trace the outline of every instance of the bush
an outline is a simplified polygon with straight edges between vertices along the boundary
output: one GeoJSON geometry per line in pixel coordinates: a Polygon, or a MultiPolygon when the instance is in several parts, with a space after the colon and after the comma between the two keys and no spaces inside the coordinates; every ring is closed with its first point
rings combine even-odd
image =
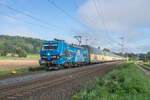
{"type": "Polygon", "coordinates": [[[0,56],[6,56],[7,52],[2,50],[0,50],[0,54],[2,54],[0,56]]]}
{"type": "Polygon", "coordinates": [[[84,90],[80,93],[79,94],[79,100],[149,100],[150,98],[150,79],[146,76],[145,75],[141,70],[137,68],[135,64],[131,63],[124,63],[122,64],[114,70],[103,77],[102,78],[98,78],[94,83],[94,86],[92,83],[91,87],[84,90]]]}
{"type": "Polygon", "coordinates": [[[21,49],[22,48],[17,48],[16,50],[16,54],[17,53],[19,57],[27,57],[27,52],[26,51],[21,49]]]}

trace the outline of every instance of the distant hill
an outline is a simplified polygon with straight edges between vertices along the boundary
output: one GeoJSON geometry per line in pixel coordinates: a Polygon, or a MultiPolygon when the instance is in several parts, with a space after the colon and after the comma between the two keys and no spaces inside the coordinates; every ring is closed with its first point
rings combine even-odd
{"type": "Polygon", "coordinates": [[[6,53],[4,54],[11,53],[15,54],[17,49],[18,49],[18,48],[23,50],[27,52],[28,53],[35,54],[40,52],[40,47],[44,40],[37,39],[24,37],[16,36],[10,36],[4,35],[0,35],[0,54],[6,53]]]}

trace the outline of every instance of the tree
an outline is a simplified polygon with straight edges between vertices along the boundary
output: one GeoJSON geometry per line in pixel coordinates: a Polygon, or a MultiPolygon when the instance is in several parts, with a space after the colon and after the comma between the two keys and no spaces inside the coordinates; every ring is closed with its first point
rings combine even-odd
{"type": "Polygon", "coordinates": [[[27,57],[27,52],[26,51],[21,49],[22,48],[17,48],[16,50],[16,54],[17,53],[19,57],[27,57]]]}
{"type": "Polygon", "coordinates": [[[150,59],[150,50],[148,53],[147,51],[147,57],[149,61],[150,59]]]}
{"type": "Polygon", "coordinates": [[[104,48],[103,51],[110,52],[110,50],[106,48],[104,48]]]}
{"type": "Polygon", "coordinates": [[[1,50],[7,54],[7,53],[16,54],[16,48],[18,48],[18,47],[22,49],[23,50],[24,50],[28,53],[32,53],[36,54],[40,52],[40,47],[44,41],[44,40],[37,39],[31,38],[22,37],[16,36],[12,36],[0,35],[0,41],[1,39],[0,46],[0,50],[1,50]]]}
{"type": "Polygon", "coordinates": [[[0,56],[6,56],[6,51],[0,50],[0,56]]]}
{"type": "Polygon", "coordinates": [[[137,55],[133,53],[128,53],[129,60],[138,60],[139,59],[137,55]]]}
{"type": "Polygon", "coordinates": [[[125,55],[121,52],[116,54],[120,55],[118,56],[123,56],[125,55]]]}

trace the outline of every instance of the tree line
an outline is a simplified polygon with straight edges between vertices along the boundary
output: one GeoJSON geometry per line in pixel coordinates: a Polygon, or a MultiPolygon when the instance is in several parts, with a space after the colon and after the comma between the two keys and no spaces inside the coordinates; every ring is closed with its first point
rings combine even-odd
{"type": "MultiPolygon", "coordinates": [[[[20,57],[26,57],[28,53],[29,54],[39,54],[40,50],[40,48],[42,44],[45,40],[43,40],[31,38],[16,36],[10,36],[4,35],[0,35],[0,56],[8,56],[6,55],[11,54],[11,56],[16,56],[16,55],[20,57]]],[[[130,61],[131,60],[143,60],[145,61],[150,60],[150,51],[144,54],[144,53],[135,54],[137,53],[124,53],[126,54],[118,53],[114,53],[116,54],[124,57],[128,57],[130,61]]],[[[106,48],[102,49],[105,51],[110,52],[110,50],[106,48]]]]}
{"type": "Polygon", "coordinates": [[[7,54],[11,54],[13,56],[18,55],[16,56],[22,57],[26,57],[28,53],[32,54],[36,54],[40,52],[40,47],[44,41],[44,40],[37,39],[24,37],[16,36],[10,36],[4,35],[0,35],[0,55],[3,56],[7,56],[7,54]]]}
{"type": "MultiPolygon", "coordinates": [[[[114,53],[120,56],[125,57],[127,58],[128,56],[129,60],[137,60],[150,61],[150,51],[146,53],[124,53],[124,54],[120,52],[121,53],[114,53]]],[[[110,50],[106,48],[102,49],[107,52],[110,52],[110,50]]]]}
{"type": "Polygon", "coordinates": [[[124,53],[126,54],[118,53],[117,54],[124,57],[128,57],[130,61],[131,60],[137,60],[150,61],[150,51],[146,53],[124,53]]]}

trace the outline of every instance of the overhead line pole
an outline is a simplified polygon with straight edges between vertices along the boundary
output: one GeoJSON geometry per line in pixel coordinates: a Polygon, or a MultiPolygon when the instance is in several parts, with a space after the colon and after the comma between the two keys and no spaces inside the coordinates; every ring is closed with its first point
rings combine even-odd
{"type": "MultiPolygon", "coordinates": [[[[75,18],[71,16],[73,15],[71,15],[65,10],[57,5],[54,1],[55,0],[49,1],[51,0],[48,0],[48,2],[60,11],[69,17],[73,20],[86,28],[87,28],[87,26],[83,24],[78,20],[75,18]]],[[[112,38],[111,39],[114,41],[112,38]]],[[[104,24],[105,24],[105,23],[104,22],[104,24]]],[[[111,40],[111,42],[112,42],[112,41],[111,40]]],[[[116,42],[116,41],[115,40],[115,42],[116,42]]]]}
{"type": "MultiPolygon", "coordinates": [[[[57,5],[54,1],[55,0],[50,1],[50,0],[47,1],[54,6],[56,8],[67,16],[69,17],[76,22],[86,28],[89,29],[87,26],[81,23],[82,22],[78,20],[71,15],[65,10],[57,5]]],[[[90,29],[92,32],[93,30],[90,29]]]]}
{"type": "Polygon", "coordinates": [[[76,38],[79,43],[80,46],[82,42],[82,36],[74,36],[75,40],[76,38]]]}
{"type": "Polygon", "coordinates": [[[120,37],[121,43],[120,42],[121,50],[122,54],[124,54],[124,37],[120,37]]]}

